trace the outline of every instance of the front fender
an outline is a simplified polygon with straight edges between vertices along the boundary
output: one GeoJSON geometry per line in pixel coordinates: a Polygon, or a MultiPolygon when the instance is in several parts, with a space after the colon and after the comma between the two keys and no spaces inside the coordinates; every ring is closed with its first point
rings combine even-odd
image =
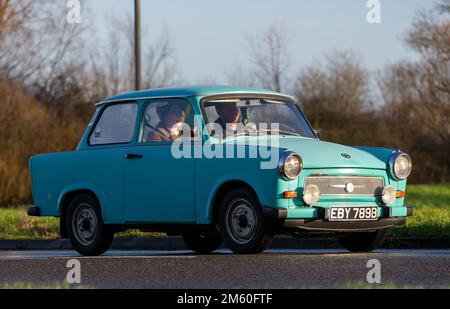
{"type": "Polygon", "coordinates": [[[236,172],[228,173],[217,178],[216,178],[208,188],[204,188],[198,192],[197,215],[197,223],[202,224],[209,224],[212,222],[213,204],[219,190],[224,184],[234,181],[244,182],[254,190],[261,205],[275,208],[280,207],[285,208],[289,207],[289,201],[282,198],[281,192],[290,189],[290,182],[282,180],[279,176],[278,172],[273,170],[268,170],[267,173],[257,174],[259,175],[241,172],[236,172]],[[208,189],[207,193],[202,191],[208,189]]]}
{"type": "Polygon", "coordinates": [[[64,199],[67,195],[77,191],[90,191],[96,196],[99,201],[104,221],[107,217],[107,209],[104,209],[104,205],[106,205],[106,195],[104,191],[99,188],[99,187],[92,183],[86,182],[81,182],[79,183],[71,184],[63,188],[57,200],[58,212],[60,216],[62,214],[62,210],[64,199]]]}

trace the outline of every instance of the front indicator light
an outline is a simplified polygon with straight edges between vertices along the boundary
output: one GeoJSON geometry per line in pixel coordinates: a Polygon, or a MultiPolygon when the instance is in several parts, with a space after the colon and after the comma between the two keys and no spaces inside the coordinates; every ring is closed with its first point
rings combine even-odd
{"type": "Polygon", "coordinates": [[[394,202],[396,198],[397,192],[392,186],[387,186],[383,188],[382,195],[382,200],[385,205],[390,204],[394,202]]]}
{"type": "Polygon", "coordinates": [[[397,192],[396,190],[396,198],[404,198],[406,197],[406,193],[407,192],[403,191],[398,190],[397,192]]]}
{"type": "Polygon", "coordinates": [[[286,199],[290,199],[297,198],[298,196],[298,192],[296,191],[286,191],[283,193],[283,197],[286,199]]]}
{"type": "Polygon", "coordinates": [[[308,185],[304,190],[303,195],[303,199],[306,204],[311,205],[312,205],[318,202],[320,198],[321,192],[320,194],[320,189],[315,185],[308,185]]]}

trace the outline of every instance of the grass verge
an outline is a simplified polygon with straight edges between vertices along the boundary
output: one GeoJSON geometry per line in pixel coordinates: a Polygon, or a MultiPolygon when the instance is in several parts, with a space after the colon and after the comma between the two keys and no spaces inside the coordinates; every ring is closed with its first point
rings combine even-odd
{"type": "MultiPolygon", "coordinates": [[[[31,217],[27,215],[27,206],[18,206],[20,207],[0,208],[0,240],[27,239],[59,239],[59,218],[47,217],[31,217]]],[[[137,230],[130,230],[128,231],[116,234],[116,236],[130,237],[153,236],[164,236],[164,233],[144,233],[137,230]]]]}
{"type": "MultiPolygon", "coordinates": [[[[408,195],[406,199],[406,204],[414,207],[414,216],[409,218],[406,225],[396,227],[389,229],[390,236],[399,237],[399,236],[422,237],[450,237],[450,184],[440,184],[436,185],[409,185],[407,189],[408,195]]],[[[29,217],[26,213],[27,206],[25,206],[10,208],[0,208],[0,239],[54,239],[59,238],[59,222],[57,218],[39,217],[29,217]]],[[[143,236],[162,236],[165,234],[159,233],[145,233],[133,230],[116,235],[119,236],[136,237],[143,236]]]]}
{"type": "Polygon", "coordinates": [[[406,224],[389,229],[390,236],[432,237],[450,237],[450,184],[436,184],[434,185],[411,185],[407,187],[407,197],[405,203],[414,208],[414,215],[408,218],[406,224]]]}

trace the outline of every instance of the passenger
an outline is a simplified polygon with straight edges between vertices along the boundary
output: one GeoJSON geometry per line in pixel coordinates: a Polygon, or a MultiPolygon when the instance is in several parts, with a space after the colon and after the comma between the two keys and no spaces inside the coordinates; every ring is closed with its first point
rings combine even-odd
{"type": "Polygon", "coordinates": [[[158,107],[156,111],[158,115],[161,120],[156,128],[150,128],[146,141],[148,142],[153,141],[174,141],[179,137],[181,133],[179,128],[179,124],[184,122],[185,114],[183,108],[178,104],[168,104],[163,106],[158,107]]]}
{"type": "Polygon", "coordinates": [[[237,129],[237,124],[239,121],[241,116],[239,110],[234,103],[220,103],[215,106],[216,107],[216,111],[219,116],[215,123],[219,124],[222,129],[222,136],[225,137],[229,131],[235,132],[237,129]]]}

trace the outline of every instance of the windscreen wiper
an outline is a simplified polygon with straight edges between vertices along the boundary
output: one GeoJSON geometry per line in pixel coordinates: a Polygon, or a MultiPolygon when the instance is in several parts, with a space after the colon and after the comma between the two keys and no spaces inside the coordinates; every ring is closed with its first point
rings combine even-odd
{"type": "Polygon", "coordinates": [[[275,132],[279,134],[277,135],[289,135],[303,137],[303,136],[297,133],[288,131],[278,130],[271,129],[267,129],[265,130],[260,130],[257,132],[275,132]]]}

